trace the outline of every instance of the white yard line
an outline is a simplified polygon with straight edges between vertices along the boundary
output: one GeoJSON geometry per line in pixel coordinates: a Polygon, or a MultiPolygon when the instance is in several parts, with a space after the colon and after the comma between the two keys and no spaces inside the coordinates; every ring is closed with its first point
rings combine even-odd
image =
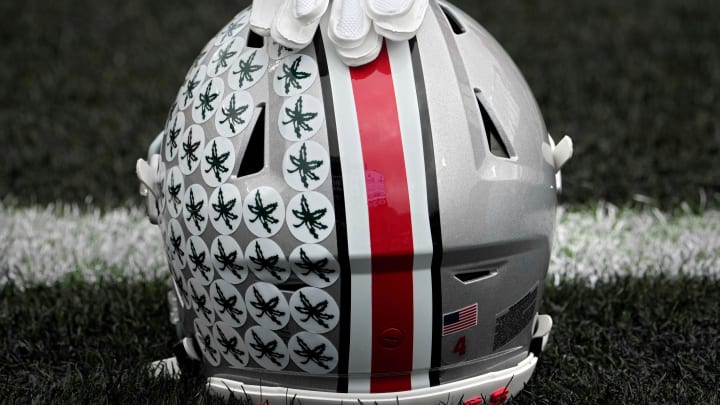
{"type": "MultiPolygon", "coordinates": [[[[102,214],[99,209],[81,210],[71,205],[52,205],[40,208],[17,208],[0,205],[0,286],[11,281],[20,287],[41,282],[50,283],[73,273],[91,282],[99,276],[123,274],[133,279],[154,278],[165,274],[165,260],[159,230],[147,221],[142,210],[138,208],[113,209],[102,214]]],[[[673,216],[650,210],[643,211],[619,209],[609,204],[594,211],[576,211],[560,209],[549,277],[557,283],[561,278],[580,278],[591,284],[614,275],[676,274],[720,276],[720,211],[707,211],[702,216],[688,214],[673,216]]]]}
{"type": "Polygon", "coordinates": [[[96,280],[99,276],[124,274],[134,279],[151,278],[164,274],[165,262],[159,229],[148,222],[141,209],[115,209],[102,213],[99,209],[81,210],[71,205],[52,205],[40,208],[13,208],[0,205],[0,286],[11,280],[20,287],[39,282],[51,283],[73,272],[88,281],[96,280]]]}
{"type": "Polygon", "coordinates": [[[590,284],[617,275],[672,275],[683,274],[693,276],[709,275],[717,278],[720,274],[720,211],[710,209],[701,215],[685,214],[671,216],[656,210],[647,209],[642,211],[617,208],[612,205],[604,204],[594,211],[571,212],[561,208],[558,213],[559,223],[556,234],[550,271],[550,276],[556,284],[564,277],[587,280],[590,284]]]}

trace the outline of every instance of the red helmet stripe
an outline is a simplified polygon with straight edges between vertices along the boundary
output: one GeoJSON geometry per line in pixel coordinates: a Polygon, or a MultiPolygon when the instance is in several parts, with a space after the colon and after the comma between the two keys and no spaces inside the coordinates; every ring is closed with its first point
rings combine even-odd
{"type": "Polygon", "coordinates": [[[428,387],[432,347],[433,310],[431,264],[433,253],[433,242],[430,229],[426,173],[423,139],[411,54],[407,42],[384,45],[379,57],[373,63],[357,68],[348,68],[341,63],[332,49],[327,51],[327,63],[333,95],[339,157],[342,168],[344,202],[346,210],[347,240],[350,269],[350,311],[349,346],[347,354],[348,392],[390,392],[428,387]]]}
{"type": "Polygon", "coordinates": [[[412,389],[407,372],[412,371],[413,330],[413,237],[404,154],[391,68],[386,46],[374,62],[350,70],[358,120],[365,174],[371,249],[372,293],[372,309],[371,392],[402,391],[412,389]],[[378,374],[404,373],[383,377],[378,374]]]}

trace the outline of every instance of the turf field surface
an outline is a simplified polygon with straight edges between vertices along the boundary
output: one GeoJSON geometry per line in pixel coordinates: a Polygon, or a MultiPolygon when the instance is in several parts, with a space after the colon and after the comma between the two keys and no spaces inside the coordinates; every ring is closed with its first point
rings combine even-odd
{"type": "MultiPolygon", "coordinates": [[[[719,375],[717,348],[720,343],[720,281],[717,258],[720,253],[720,211],[667,214],[654,209],[636,210],[603,204],[589,210],[562,207],[543,308],[555,321],[550,344],[529,386],[513,403],[585,403],[589,402],[632,403],[682,402],[711,403],[718,400],[717,384],[719,375]]],[[[175,333],[168,320],[167,287],[159,230],[147,222],[140,208],[102,210],[68,204],[41,208],[0,206],[0,246],[6,246],[0,262],[0,364],[0,397],[11,403],[22,403],[33,397],[38,403],[139,402],[154,403],[219,402],[204,392],[201,378],[191,375],[179,381],[149,378],[144,369],[151,361],[170,356],[175,333]]]]}
{"type": "MultiPolygon", "coordinates": [[[[720,373],[717,349],[720,332],[720,281],[707,278],[626,277],[597,282],[592,288],[585,283],[569,281],[546,285],[543,311],[553,316],[554,326],[549,344],[529,385],[512,403],[576,404],[581,403],[717,403],[720,399],[717,388],[720,373]]],[[[162,280],[139,282],[128,280],[103,281],[94,282],[61,282],[19,290],[7,285],[0,289],[0,403],[90,403],[221,403],[208,397],[200,378],[191,376],[177,381],[149,378],[145,366],[151,361],[171,356],[174,332],[169,322],[166,301],[167,284],[162,280]]]]}

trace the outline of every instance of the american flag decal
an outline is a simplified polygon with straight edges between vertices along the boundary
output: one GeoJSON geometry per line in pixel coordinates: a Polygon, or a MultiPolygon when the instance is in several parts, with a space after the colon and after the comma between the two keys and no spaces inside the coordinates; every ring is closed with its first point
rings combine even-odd
{"type": "Polygon", "coordinates": [[[452,312],[443,314],[443,324],[442,335],[444,336],[468,329],[477,325],[478,304],[476,303],[452,312]]]}

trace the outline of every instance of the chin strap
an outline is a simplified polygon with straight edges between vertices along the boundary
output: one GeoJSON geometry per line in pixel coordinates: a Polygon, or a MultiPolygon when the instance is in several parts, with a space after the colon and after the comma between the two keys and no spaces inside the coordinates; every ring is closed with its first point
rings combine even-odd
{"type": "MultiPolygon", "coordinates": [[[[370,62],[376,58],[380,51],[383,37],[397,41],[406,40],[414,37],[426,16],[429,0],[334,0],[330,13],[330,23],[328,27],[328,36],[337,49],[339,55],[344,62],[351,66],[358,66],[370,62]]],[[[270,36],[278,43],[289,48],[303,48],[310,44],[321,19],[330,7],[330,0],[254,0],[250,22],[252,29],[260,35],[270,36]]]]}

